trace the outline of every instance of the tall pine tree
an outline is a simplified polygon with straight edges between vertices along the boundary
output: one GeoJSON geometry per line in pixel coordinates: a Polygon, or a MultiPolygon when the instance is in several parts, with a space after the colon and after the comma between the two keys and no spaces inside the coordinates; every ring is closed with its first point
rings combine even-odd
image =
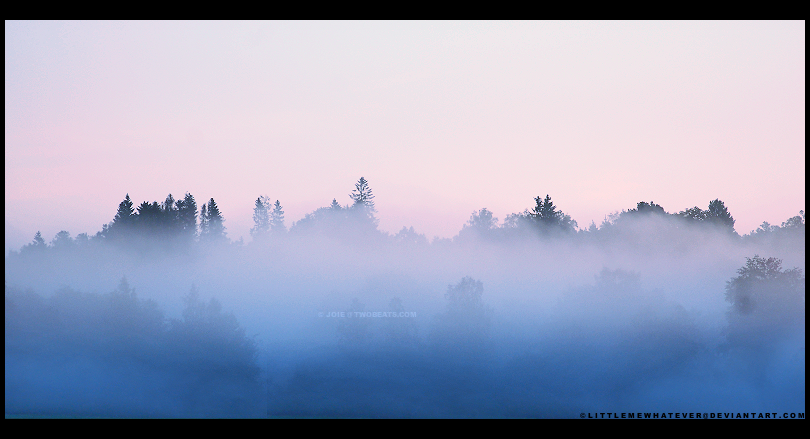
{"type": "Polygon", "coordinates": [[[367,181],[364,177],[361,177],[355,185],[355,188],[350,195],[351,199],[354,201],[353,208],[358,208],[362,207],[373,213],[376,211],[373,199],[375,198],[367,181]]]}
{"type": "Polygon", "coordinates": [[[284,224],[284,212],[280,203],[279,200],[276,200],[271,213],[270,222],[270,226],[271,232],[276,233],[281,233],[286,232],[286,228],[284,224]]]}
{"type": "Polygon", "coordinates": [[[201,240],[206,240],[209,234],[208,221],[207,204],[204,203],[201,208],[200,215],[200,228],[199,235],[201,240]]]}
{"type": "Polygon", "coordinates": [[[565,214],[554,205],[548,193],[544,200],[539,197],[535,197],[536,205],[528,214],[528,218],[534,221],[541,231],[546,232],[553,230],[571,232],[575,230],[576,226],[576,222],[572,220],[570,216],[565,214]]]}
{"type": "Polygon", "coordinates": [[[224,223],[224,219],[214,199],[212,197],[208,203],[207,208],[203,206],[203,222],[205,226],[201,233],[201,239],[210,242],[220,242],[225,240],[226,238],[224,223]]]}
{"type": "Polygon", "coordinates": [[[368,231],[376,229],[378,221],[375,216],[376,210],[374,202],[374,196],[367,180],[362,176],[355,185],[355,190],[349,195],[354,202],[349,211],[349,217],[354,218],[355,224],[360,226],[360,229],[368,231]]]}
{"type": "Polygon", "coordinates": [[[126,194],[125,198],[119,205],[113,221],[103,231],[102,235],[108,238],[119,239],[126,237],[133,231],[137,216],[132,202],[129,195],[126,194]]]}
{"type": "Polygon", "coordinates": [[[251,236],[255,239],[260,239],[268,233],[271,227],[271,222],[268,197],[264,196],[259,196],[255,202],[253,217],[254,223],[254,227],[250,230],[251,236]]]}
{"type": "Polygon", "coordinates": [[[186,193],[184,199],[176,201],[177,212],[179,227],[181,231],[181,235],[186,239],[190,241],[196,237],[197,233],[197,205],[195,199],[190,193],[186,193]]]}

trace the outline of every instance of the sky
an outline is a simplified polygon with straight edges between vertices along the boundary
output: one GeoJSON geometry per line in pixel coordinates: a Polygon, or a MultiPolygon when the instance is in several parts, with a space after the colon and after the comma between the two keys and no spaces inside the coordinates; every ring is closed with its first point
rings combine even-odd
{"type": "Polygon", "coordinates": [[[380,229],[393,233],[405,226],[430,236],[454,237],[474,210],[486,207],[499,218],[534,206],[534,197],[548,195],[583,228],[615,211],[632,208],[640,201],[655,201],[671,213],[721,198],[737,221],[736,231],[747,234],[764,221],[777,225],[805,208],[805,22],[61,22],[5,21],[5,250],[18,249],[40,231],[47,242],[59,231],[94,234],[113,217],[126,193],[137,203],[193,194],[199,204],[213,197],[224,215],[229,238],[250,240],[253,203],[260,194],[282,202],[288,225],[335,199],[345,205],[358,178],[365,177],[374,191],[380,229]]]}

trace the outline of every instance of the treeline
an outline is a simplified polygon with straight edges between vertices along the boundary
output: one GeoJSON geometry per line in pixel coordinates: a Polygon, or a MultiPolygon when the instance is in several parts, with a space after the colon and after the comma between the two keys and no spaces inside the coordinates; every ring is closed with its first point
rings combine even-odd
{"type": "Polygon", "coordinates": [[[639,273],[604,268],[591,284],[568,291],[540,325],[504,330],[505,319],[494,320],[494,309],[486,304],[483,282],[467,276],[445,290],[446,307],[432,319],[423,338],[413,318],[408,318],[401,300],[393,297],[386,313],[396,317],[374,319],[364,317],[366,306],[355,297],[343,315],[337,315],[337,349],[348,355],[329,354],[323,361],[307,359],[289,380],[269,387],[268,414],[279,416],[390,417],[571,417],[580,412],[583,401],[597,400],[601,405],[658,404],[673,396],[660,394],[660,386],[676,384],[686,399],[699,406],[717,404],[709,388],[727,385],[731,394],[753,382],[758,389],[769,386],[775,369],[790,383],[789,390],[767,387],[780,393],[782,407],[804,407],[804,306],[805,276],[800,268],[782,270],[781,259],[753,256],[726,284],[726,301],[730,303],[723,340],[715,344],[685,308],[659,292],[642,287],[639,273]],[[655,389],[652,400],[643,400],[642,393],[650,384],[655,389]],[[791,358],[787,369],[782,363],[786,351],[791,358]],[[397,395],[389,404],[384,396],[397,395]]]}
{"type": "MultiPolygon", "coordinates": [[[[695,206],[672,214],[654,202],[638,202],[635,208],[609,214],[598,227],[593,221],[588,228],[579,228],[578,223],[556,206],[548,194],[534,199],[534,206],[519,213],[508,214],[502,223],[486,208],[475,211],[453,240],[434,238],[433,244],[443,244],[481,239],[495,241],[530,235],[545,237],[568,237],[579,235],[600,239],[610,238],[625,232],[633,233],[632,225],[640,220],[655,220],[660,232],[692,228],[718,231],[730,237],[746,239],[768,239],[803,233],[805,225],[804,211],[777,226],[765,222],[755,231],[742,237],[734,230],[735,220],[722,200],[711,200],[706,209],[695,206]]],[[[162,203],[145,201],[135,207],[128,194],[119,205],[113,220],[93,236],[83,233],[72,239],[68,231],[60,231],[48,244],[38,231],[32,242],[21,249],[21,253],[31,253],[49,248],[62,249],[102,242],[143,249],[159,246],[166,248],[185,248],[194,244],[226,244],[231,242],[227,236],[224,217],[213,197],[199,208],[193,195],[186,193],[183,199],[175,200],[170,193],[162,203]]],[[[261,243],[286,236],[321,235],[352,242],[374,240],[390,240],[397,243],[422,245],[430,243],[425,235],[405,226],[394,236],[379,230],[373,192],[367,180],[361,176],[350,195],[351,203],[343,206],[334,199],[331,204],[307,214],[287,229],[282,204],[265,196],[258,197],[254,203],[253,226],[250,231],[254,243],[261,243]]]]}
{"type": "MultiPolygon", "coordinates": [[[[84,397],[118,401],[121,405],[121,413],[110,407],[85,409],[79,404],[73,407],[56,407],[54,412],[62,414],[76,409],[76,415],[215,416],[257,416],[256,406],[261,400],[260,368],[257,363],[257,349],[255,341],[247,336],[233,314],[224,312],[216,298],[204,303],[194,287],[183,299],[185,306],[181,319],[167,319],[154,301],[139,299],[126,280],[122,279],[117,289],[105,294],[82,293],[65,287],[46,299],[32,292],[5,287],[5,351],[8,368],[31,361],[46,365],[50,359],[59,364],[63,372],[86,383],[102,382],[108,372],[114,381],[123,380],[148,398],[141,401],[139,396],[125,392],[113,396],[114,385],[100,394],[92,389],[73,389],[88,395],[72,395],[73,402],[80,402],[84,397]],[[91,365],[69,373],[71,360],[91,365]]],[[[46,402],[38,408],[25,407],[24,398],[9,398],[7,389],[6,412],[48,411],[46,402]]],[[[63,383],[57,382],[47,386],[47,392],[54,393],[63,383]]],[[[14,379],[6,383],[12,385],[25,374],[12,372],[14,379]]],[[[49,382],[45,377],[33,377],[33,382],[49,382]]]]}

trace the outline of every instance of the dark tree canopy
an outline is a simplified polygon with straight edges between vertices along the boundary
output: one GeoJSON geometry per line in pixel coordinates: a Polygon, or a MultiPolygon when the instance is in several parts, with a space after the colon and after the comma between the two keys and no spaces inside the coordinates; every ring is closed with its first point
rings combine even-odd
{"type": "Polygon", "coordinates": [[[254,239],[263,237],[270,231],[270,219],[269,202],[266,196],[259,196],[254,203],[254,211],[253,215],[254,227],[250,230],[251,235],[254,239]]]}
{"type": "Polygon", "coordinates": [[[738,275],[726,283],[726,300],[731,302],[734,313],[743,315],[755,312],[772,312],[774,306],[790,308],[799,305],[803,308],[802,299],[804,292],[804,277],[801,269],[782,270],[780,259],[772,257],[766,259],[756,255],[752,258],[746,258],[746,264],[737,271],[738,275]]]}
{"type": "Polygon", "coordinates": [[[202,215],[205,226],[201,233],[201,239],[210,242],[220,242],[226,240],[225,232],[224,219],[214,199],[211,198],[206,206],[203,206],[203,210],[202,215]]]}
{"type": "Polygon", "coordinates": [[[721,200],[715,199],[708,204],[708,209],[703,210],[696,206],[682,211],[674,215],[691,223],[710,225],[726,231],[735,235],[734,227],[735,221],[721,200]]]}
{"type": "Polygon", "coordinates": [[[134,221],[135,212],[133,206],[133,204],[128,194],[126,194],[125,199],[119,204],[118,209],[115,216],[113,220],[113,226],[126,226],[130,224],[134,221]]]}
{"type": "Polygon", "coordinates": [[[648,203],[643,201],[638,203],[636,209],[631,209],[629,212],[641,214],[645,214],[652,215],[652,214],[659,215],[666,215],[667,213],[662,206],[657,204],[652,201],[648,203]]]}
{"type": "Polygon", "coordinates": [[[135,212],[134,206],[128,194],[126,194],[125,198],[119,205],[113,220],[102,232],[103,236],[115,240],[127,238],[130,234],[134,232],[137,215],[135,212]]]}
{"type": "Polygon", "coordinates": [[[447,301],[446,312],[437,317],[431,335],[432,343],[446,352],[463,352],[467,354],[472,354],[481,350],[488,339],[492,316],[492,309],[483,303],[482,297],[484,290],[482,282],[468,276],[463,278],[455,285],[448,285],[447,291],[444,296],[447,301]]]}
{"type": "Polygon", "coordinates": [[[463,312],[479,308],[483,306],[482,298],[484,289],[481,281],[476,280],[468,276],[461,279],[459,283],[455,285],[449,285],[445,297],[448,301],[448,308],[456,312],[463,312]]]}
{"type": "Polygon", "coordinates": [[[782,260],[775,258],[763,258],[756,255],[752,258],[746,258],[746,264],[737,271],[738,275],[726,283],[726,300],[731,303],[731,309],[728,314],[729,324],[726,332],[729,345],[734,348],[753,349],[760,351],[771,349],[777,346],[777,341],[799,334],[803,337],[805,325],[805,278],[800,268],[783,270],[781,266],[782,260]]]}
{"type": "Polygon", "coordinates": [[[535,199],[536,204],[532,210],[528,212],[527,216],[540,230],[545,232],[554,230],[570,232],[575,230],[576,226],[576,222],[571,219],[570,216],[565,214],[556,207],[547,193],[545,200],[538,196],[535,199]]]}
{"type": "Polygon", "coordinates": [[[63,230],[56,234],[50,245],[55,249],[70,249],[74,246],[74,242],[71,237],[69,232],[63,230]]]}
{"type": "Polygon", "coordinates": [[[498,218],[494,217],[493,213],[486,208],[482,208],[477,212],[472,213],[466,225],[467,226],[473,229],[481,231],[488,231],[497,227],[498,225],[498,218]]]}
{"type": "Polygon", "coordinates": [[[690,208],[680,212],[678,214],[679,217],[692,221],[696,221],[698,222],[706,220],[706,213],[707,212],[696,206],[691,208],[690,208]]]}
{"type": "Polygon", "coordinates": [[[197,204],[194,198],[190,193],[186,193],[184,199],[176,201],[176,203],[180,234],[190,241],[195,238],[197,233],[197,204]]]}
{"type": "Polygon", "coordinates": [[[723,229],[731,233],[735,233],[734,228],[735,221],[722,201],[717,198],[709,203],[708,208],[705,213],[705,221],[723,229]]]}
{"type": "Polygon", "coordinates": [[[272,210],[270,214],[270,231],[275,234],[286,232],[286,227],[284,224],[284,212],[280,203],[279,200],[276,200],[273,206],[272,210]]]}
{"type": "Polygon", "coordinates": [[[364,177],[361,177],[355,185],[355,188],[350,195],[351,199],[354,201],[353,208],[358,208],[362,206],[372,213],[376,211],[373,199],[375,198],[367,181],[364,177]]]}
{"type": "Polygon", "coordinates": [[[40,231],[37,231],[32,242],[28,244],[21,249],[21,252],[24,253],[41,252],[47,250],[47,245],[44,239],[43,239],[40,231]]]}

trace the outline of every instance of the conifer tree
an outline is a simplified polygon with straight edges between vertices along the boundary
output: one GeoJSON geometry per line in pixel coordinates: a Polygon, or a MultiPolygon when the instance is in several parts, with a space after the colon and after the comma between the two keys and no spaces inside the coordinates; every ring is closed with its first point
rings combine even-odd
{"type": "Polygon", "coordinates": [[[570,216],[565,214],[554,205],[548,193],[543,200],[539,196],[535,198],[536,206],[527,214],[528,218],[532,220],[544,231],[555,229],[572,232],[576,227],[576,222],[571,219],[570,216]]]}
{"type": "Polygon", "coordinates": [[[224,220],[220,212],[216,203],[212,197],[208,203],[207,210],[204,210],[205,233],[201,233],[201,237],[203,237],[208,241],[214,242],[215,241],[220,241],[225,239],[225,228],[223,224],[224,220]]]}
{"type": "Polygon", "coordinates": [[[353,208],[364,207],[370,212],[376,212],[376,211],[373,199],[375,198],[367,181],[364,177],[361,177],[355,185],[355,188],[350,196],[354,203],[353,208]]]}
{"type": "Polygon", "coordinates": [[[201,208],[200,215],[200,230],[199,235],[201,239],[207,239],[209,232],[208,221],[207,204],[204,203],[201,208]]]}
{"type": "Polygon", "coordinates": [[[161,212],[163,213],[162,226],[167,234],[171,236],[177,235],[180,231],[179,214],[175,200],[170,193],[161,205],[161,212]]]}
{"type": "Polygon", "coordinates": [[[135,221],[136,216],[134,207],[129,195],[127,193],[125,198],[119,205],[116,214],[110,227],[111,231],[115,234],[121,234],[126,231],[130,230],[135,221]]]}
{"type": "Polygon", "coordinates": [[[47,248],[47,245],[42,237],[41,232],[37,231],[35,235],[34,239],[32,243],[28,245],[31,248],[37,250],[43,250],[47,248]]]}
{"type": "MultiPolygon", "coordinates": [[[[349,216],[355,224],[360,226],[360,229],[368,231],[376,229],[378,221],[375,216],[376,210],[374,202],[374,196],[370,187],[366,179],[362,176],[355,185],[355,188],[350,196],[354,202],[350,208],[349,216]]],[[[333,199],[333,206],[337,203],[333,199]]]]}
{"type": "Polygon", "coordinates": [[[134,211],[133,204],[128,194],[127,193],[125,199],[119,204],[118,209],[113,221],[113,225],[120,225],[131,224],[134,215],[134,211]]]}
{"type": "Polygon", "coordinates": [[[155,201],[151,203],[144,201],[138,206],[136,218],[135,222],[139,231],[146,234],[149,236],[154,236],[159,229],[163,222],[163,213],[159,204],[155,201]]]}
{"type": "Polygon", "coordinates": [[[269,202],[266,196],[259,196],[255,202],[253,217],[254,223],[254,227],[250,230],[251,236],[255,239],[267,234],[270,229],[271,223],[269,208],[269,202]]]}
{"type": "Polygon", "coordinates": [[[286,228],[284,224],[284,212],[280,203],[279,200],[276,200],[271,214],[270,223],[270,228],[273,233],[282,232],[286,232],[286,228]]]}
{"type": "Polygon", "coordinates": [[[186,238],[193,239],[197,233],[197,205],[195,199],[190,193],[186,193],[184,199],[176,201],[177,213],[180,231],[186,238]]]}

